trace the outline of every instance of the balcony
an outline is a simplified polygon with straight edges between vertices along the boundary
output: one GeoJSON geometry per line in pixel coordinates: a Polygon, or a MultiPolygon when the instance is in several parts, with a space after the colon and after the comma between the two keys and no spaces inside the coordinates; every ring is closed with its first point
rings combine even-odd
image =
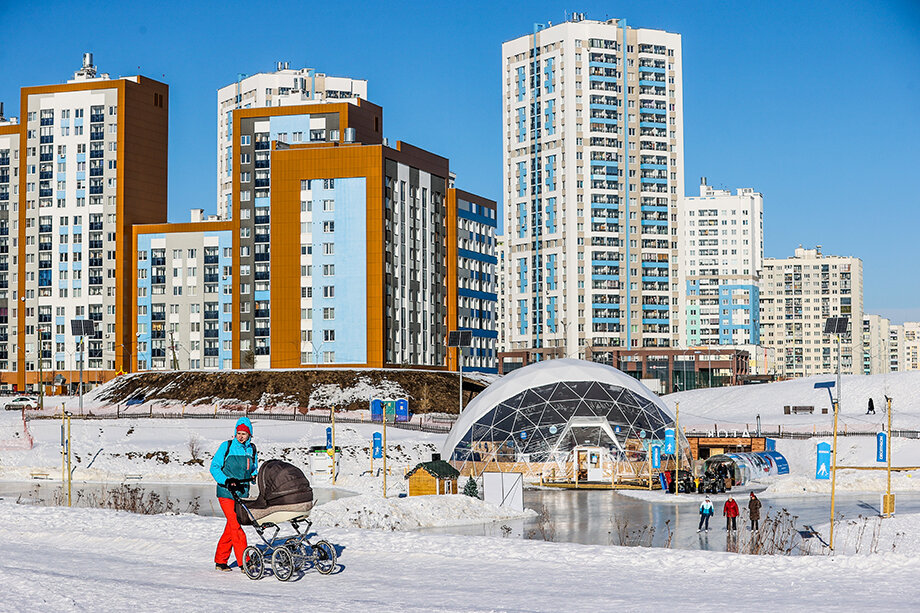
{"type": "Polygon", "coordinates": [[[42,197],[49,197],[53,196],[53,190],[51,189],[40,189],[39,192],[39,196],[42,197]]]}
{"type": "Polygon", "coordinates": [[[152,357],[165,357],[166,353],[165,349],[152,349],[151,352],[152,357]]]}
{"type": "Polygon", "coordinates": [[[53,231],[53,226],[50,224],[40,224],[39,227],[39,232],[42,233],[49,233],[53,231]]]}
{"type": "Polygon", "coordinates": [[[103,277],[99,276],[95,277],[91,276],[89,278],[88,284],[92,286],[101,286],[103,283],[103,277]]]}
{"type": "Polygon", "coordinates": [[[39,260],[39,269],[43,270],[52,268],[52,261],[50,260],[39,260]]]}
{"type": "Polygon", "coordinates": [[[254,235],[254,243],[270,243],[270,234],[256,233],[254,235]]]}
{"type": "MultiPolygon", "coordinates": [[[[103,158],[104,156],[104,150],[102,149],[94,149],[90,151],[90,158],[92,159],[103,158]]],[[[49,160],[51,159],[49,155],[49,160]]]]}
{"type": "Polygon", "coordinates": [[[102,258],[91,258],[88,260],[90,268],[91,267],[102,267],[103,263],[103,262],[102,258]]]}
{"type": "Polygon", "coordinates": [[[254,163],[254,167],[257,169],[265,169],[270,167],[270,160],[256,160],[254,163]]]}
{"type": "Polygon", "coordinates": [[[51,251],[52,249],[52,243],[50,242],[40,242],[39,245],[39,251],[51,251]]]}
{"type": "Polygon", "coordinates": [[[103,140],[104,138],[104,131],[91,131],[90,134],[90,140],[92,141],[96,141],[103,140]]]}
{"type": "Polygon", "coordinates": [[[204,351],[204,355],[207,357],[214,357],[219,356],[219,349],[215,348],[205,348],[204,351]]]}
{"type": "Polygon", "coordinates": [[[205,284],[206,283],[215,283],[219,282],[219,278],[220,276],[216,274],[205,274],[207,275],[203,275],[205,284]]]}
{"type": "Polygon", "coordinates": [[[53,172],[51,171],[43,171],[39,173],[39,179],[44,180],[48,180],[53,178],[53,172]]]}
{"type": "Polygon", "coordinates": [[[255,215],[254,220],[255,224],[259,225],[262,224],[269,224],[270,222],[270,216],[268,215],[255,215]]]}
{"type": "Polygon", "coordinates": [[[0,263],[0,272],[5,272],[9,270],[9,264],[4,262],[5,263],[0,263]]]}
{"type": "Polygon", "coordinates": [[[254,256],[255,261],[260,262],[266,262],[270,260],[270,253],[255,253],[254,256]]]}
{"type": "Polygon", "coordinates": [[[40,162],[48,162],[53,161],[53,154],[51,153],[41,153],[39,157],[40,162]]]}
{"type": "Polygon", "coordinates": [[[269,355],[270,353],[270,347],[256,347],[254,350],[255,355],[269,355]]]}
{"type": "Polygon", "coordinates": [[[270,271],[258,271],[254,273],[254,277],[256,281],[261,281],[270,280],[270,271]]]}
{"type": "Polygon", "coordinates": [[[254,313],[256,318],[266,318],[270,317],[270,309],[260,309],[256,308],[254,313]]]}
{"type": "Polygon", "coordinates": [[[103,192],[103,187],[101,186],[90,186],[89,189],[89,193],[92,195],[101,195],[103,192]]]}
{"type": "Polygon", "coordinates": [[[104,172],[104,169],[100,166],[98,167],[91,167],[89,170],[89,176],[92,177],[96,177],[103,176],[104,172]]]}
{"type": "Polygon", "coordinates": [[[219,330],[215,329],[208,329],[204,330],[204,337],[207,338],[218,338],[219,336],[219,330]]]}
{"type": "Polygon", "coordinates": [[[269,187],[270,185],[270,180],[268,179],[256,179],[254,182],[256,188],[265,187],[269,187]]]}
{"type": "Polygon", "coordinates": [[[6,166],[10,165],[10,157],[6,156],[7,157],[0,157],[0,166],[6,166]]]}
{"type": "Polygon", "coordinates": [[[151,276],[151,283],[154,285],[162,285],[166,283],[166,279],[165,275],[159,275],[155,276],[151,276]]]}
{"type": "Polygon", "coordinates": [[[154,339],[163,339],[167,336],[165,330],[153,330],[151,333],[151,338],[154,339]]]}
{"type": "Polygon", "coordinates": [[[215,319],[219,319],[219,311],[215,310],[208,310],[204,311],[204,319],[212,320],[215,319]]]}
{"type": "Polygon", "coordinates": [[[270,147],[270,141],[264,140],[266,141],[256,141],[254,145],[254,149],[257,150],[268,150],[270,147]]]}
{"type": "Polygon", "coordinates": [[[258,337],[269,337],[270,335],[270,328],[255,328],[255,336],[258,337]]]}
{"type": "MultiPolygon", "coordinates": [[[[165,321],[166,315],[165,311],[151,312],[151,317],[152,321],[165,321]]],[[[154,331],[154,335],[157,333],[154,331]]],[[[156,335],[154,338],[158,338],[156,335]]]]}
{"type": "Polygon", "coordinates": [[[53,136],[47,135],[43,136],[40,136],[40,143],[43,144],[48,144],[53,142],[53,136]]]}
{"type": "MultiPolygon", "coordinates": [[[[101,312],[92,312],[88,315],[90,320],[99,322],[103,320],[103,316],[101,312]]],[[[48,321],[50,322],[50,318],[48,321]]]]}
{"type": "Polygon", "coordinates": [[[104,113],[98,113],[96,114],[91,114],[90,117],[90,123],[100,123],[104,122],[104,113]]]}
{"type": "Polygon", "coordinates": [[[103,356],[103,350],[101,349],[89,349],[88,352],[88,356],[91,358],[102,358],[103,356]]]}
{"type": "MultiPolygon", "coordinates": [[[[219,264],[219,255],[204,255],[204,264],[219,264]]],[[[165,266],[165,258],[163,264],[165,266]]],[[[156,265],[158,264],[153,264],[156,265]]]]}
{"type": "Polygon", "coordinates": [[[89,240],[88,243],[90,249],[102,249],[103,247],[103,241],[101,240],[89,240]]]}

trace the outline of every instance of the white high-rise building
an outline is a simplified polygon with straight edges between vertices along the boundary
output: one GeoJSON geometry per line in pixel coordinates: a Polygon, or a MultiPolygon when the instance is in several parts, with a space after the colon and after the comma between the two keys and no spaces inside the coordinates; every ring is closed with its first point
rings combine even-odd
{"type": "Polygon", "coordinates": [[[629,28],[624,20],[593,21],[578,13],[562,24],[535,27],[534,32],[502,44],[503,177],[505,222],[502,324],[507,352],[526,352],[530,360],[568,356],[604,361],[610,348],[668,347],[677,341],[677,271],[678,205],[684,190],[681,35],[658,30],[629,28]]]}
{"type": "Polygon", "coordinates": [[[763,196],[750,188],[740,188],[733,195],[730,190],[713,189],[702,177],[699,197],[685,197],[680,208],[681,232],[679,266],[680,270],[678,300],[681,324],[679,344],[684,347],[700,345],[756,345],[760,343],[759,283],[763,265],[763,196]]]}
{"type": "Polygon", "coordinates": [[[862,323],[863,345],[863,374],[878,374],[890,372],[890,320],[879,315],[865,314],[862,323]]]}
{"type": "Polygon", "coordinates": [[[766,258],[760,284],[761,343],[776,350],[777,374],[787,377],[799,377],[837,372],[837,340],[834,334],[824,334],[825,320],[830,317],[846,317],[850,319],[848,331],[842,336],[840,370],[844,374],[862,374],[862,339],[863,305],[862,261],[855,257],[823,255],[819,246],[815,249],[796,248],[794,257],[780,259],[766,258]]]}
{"type": "MultiPolygon", "coordinates": [[[[278,62],[275,72],[259,73],[249,76],[241,75],[239,80],[218,90],[217,119],[218,128],[217,191],[218,197],[217,208],[218,218],[228,219],[233,207],[231,203],[233,168],[240,165],[232,159],[232,110],[237,109],[291,106],[328,101],[353,101],[359,99],[367,99],[367,81],[345,77],[328,76],[311,68],[290,69],[288,62],[278,62]]],[[[291,142],[311,142],[310,134],[301,132],[291,133],[291,142]],[[299,140],[294,140],[299,133],[299,140]]]]}
{"type": "Polygon", "coordinates": [[[890,356],[890,372],[920,370],[920,322],[905,322],[901,324],[891,325],[889,330],[890,344],[889,348],[890,356]]]}

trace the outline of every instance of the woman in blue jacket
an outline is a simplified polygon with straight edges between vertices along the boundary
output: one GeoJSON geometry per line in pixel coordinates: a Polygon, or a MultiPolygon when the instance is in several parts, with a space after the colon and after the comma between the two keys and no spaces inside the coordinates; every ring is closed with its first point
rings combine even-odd
{"type": "Polygon", "coordinates": [[[252,432],[252,422],[245,416],[237,421],[234,438],[222,443],[213,457],[209,470],[217,483],[217,495],[220,506],[226,518],[226,525],[218,543],[215,556],[216,569],[223,571],[231,571],[227,563],[232,549],[239,566],[243,566],[243,553],[247,546],[247,537],[236,519],[235,506],[231,490],[235,491],[239,497],[248,497],[250,480],[255,477],[257,470],[257,453],[255,445],[251,442],[252,432]]]}
{"type": "Polygon", "coordinates": [[[707,533],[709,530],[709,522],[710,518],[714,513],[714,508],[709,497],[707,496],[702,504],[701,503],[699,511],[700,515],[700,520],[698,528],[698,532],[702,532],[705,523],[705,529],[707,533]]]}

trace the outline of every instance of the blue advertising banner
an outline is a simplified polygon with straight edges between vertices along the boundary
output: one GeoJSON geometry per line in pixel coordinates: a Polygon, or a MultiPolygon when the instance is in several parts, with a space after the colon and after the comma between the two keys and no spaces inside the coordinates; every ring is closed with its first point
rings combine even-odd
{"type": "Polygon", "coordinates": [[[814,478],[821,480],[826,480],[830,479],[831,465],[831,445],[825,441],[817,445],[816,477],[814,478]]]}
{"type": "Polygon", "coordinates": [[[382,448],[382,434],[376,431],[373,435],[373,453],[372,457],[375,459],[379,459],[383,457],[382,448]]]}
{"type": "Polygon", "coordinates": [[[383,405],[381,399],[372,399],[370,406],[371,408],[371,420],[374,421],[378,421],[378,422],[383,420],[383,405]]]}
{"type": "Polygon", "coordinates": [[[326,448],[331,450],[332,446],[332,428],[327,426],[326,431],[326,448]]]}
{"type": "Polygon", "coordinates": [[[661,466],[661,447],[655,444],[652,448],[652,467],[658,470],[661,466]]]}
{"type": "Polygon", "coordinates": [[[409,422],[408,407],[408,399],[400,399],[396,401],[396,406],[395,421],[400,422],[409,422]]]}
{"type": "Polygon", "coordinates": [[[883,432],[879,432],[877,435],[877,462],[887,462],[887,435],[883,432]]]}
{"type": "Polygon", "coordinates": [[[674,428],[665,428],[665,446],[664,453],[669,454],[674,454],[676,449],[675,444],[675,432],[674,428]]]}

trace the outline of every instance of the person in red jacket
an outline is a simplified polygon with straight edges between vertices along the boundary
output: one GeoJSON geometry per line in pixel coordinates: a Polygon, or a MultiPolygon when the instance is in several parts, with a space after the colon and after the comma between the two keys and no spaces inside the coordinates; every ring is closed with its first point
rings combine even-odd
{"type": "Polygon", "coordinates": [[[730,494],[727,501],[724,503],[723,512],[726,518],[726,530],[731,531],[737,531],[737,518],[739,514],[739,508],[736,502],[730,494]]]}

